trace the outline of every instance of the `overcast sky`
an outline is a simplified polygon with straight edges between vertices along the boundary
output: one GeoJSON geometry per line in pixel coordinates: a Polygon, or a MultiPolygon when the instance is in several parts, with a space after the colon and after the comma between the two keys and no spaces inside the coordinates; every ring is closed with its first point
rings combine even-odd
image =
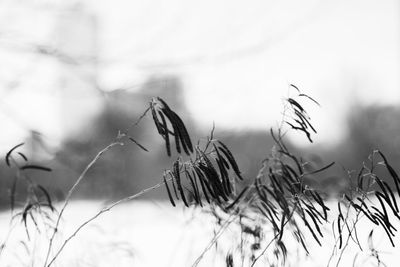
{"type": "MultiPolygon", "coordinates": [[[[334,144],[346,136],[345,116],[355,104],[400,104],[400,4],[397,0],[379,1],[370,0],[330,1],[260,1],[163,1],[157,0],[135,1],[76,1],[77,6],[68,1],[20,1],[2,0],[0,4],[0,103],[0,121],[2,125],[1,146],[22,141],[26,128],[37,129],[56,142],[64,137],[65,92],[59,92],[61,80],[71,87],[69,95],[76,95],[83,100],[68,115],[81,126],[98,111],[99,105],[91,90],[58,60],[29,52],[31,45],[47,45],[64,49],[69,52],[97,57],[99,63],[95,66],[100,86],[106,90],[140,84],[153,74],[165,73],[181,76],[185,90],[185,98],[193,118],[204,127],[211,127],[214,120],[218,128],[237,129],[265,129],[277,123],[282,106],[281,99],[287,95],[290,82],[320,101],[322,108],[310,107],[314,124],[320,131],[316,139],[317,143],[334,144]]],[[[92,66],[78,67],[78,72],[90,72],[92,66]]],[[[307,140],[294,139],[300,146],[307,140]]]]}

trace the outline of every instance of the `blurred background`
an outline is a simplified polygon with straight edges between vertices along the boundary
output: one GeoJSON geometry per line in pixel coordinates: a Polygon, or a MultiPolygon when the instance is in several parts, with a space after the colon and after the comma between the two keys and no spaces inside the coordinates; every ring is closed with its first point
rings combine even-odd
{"type": "MultiPolygon", "coordinates": [[[[270,153],[273,144],[268,129],[278,126],[283,108],[282,99],[292,92],[289,85],[293,84],[322,104],[307,106],[317,132],[313,145],[300,133],[287,135],[290,146],[320,167],[334,160],[337,164],[315,183],[319,187],[340,191],[347,183],[347,171],[359,169],[373,149],[381,149],[396,167],[400,161],[400,3],[396,0],[307,1],[235,1],[207,1],[194,2],[174,0],[167,1],[85,0],[76,1],[46,0],[0,0],[0,151],[3,155],[16,144],[26,142],[22,149],[33,162],[51,167],[53,172],[43,175],[32,172],[33,178],[46,186],[54,197],[60,200],[90,160],[117,135],[118,131],[132,124],[145,111],[152,96],[161,96],[184,120],[194,140],[206,137],[215,123],[215,136],[225,142],[236,156],[244,176],[251,178],[257,175],[262,160],[270,153]]],[[[177,155],[167,158],[162,139],[157,134],[151,119],[147,116],[131,135],[150,150],[146,153],[133,144],[111,150],[90,171],[77,193],[80,198],[102,198],[113,199],[133,193],[160,182],[162,170],[169,167],[177,155]]],[[[0,204],[8,204],[12,173],[2,160],[0,170],[0,204]]],[[[162,190],[151,192],[147,197],[156,198],[165,196],[162,190]]]]}

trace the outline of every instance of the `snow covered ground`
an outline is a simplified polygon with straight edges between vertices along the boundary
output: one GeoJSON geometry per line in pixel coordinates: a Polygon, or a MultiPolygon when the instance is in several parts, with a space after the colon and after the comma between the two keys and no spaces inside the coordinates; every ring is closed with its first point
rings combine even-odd
{"type": "MultiPolygon", "coordinates": [[[[192,266],[196,259],[207,246],[219,227],[214,225],[209,217],[199,210],[170,207],[169,203],[143,202],[125,204],[117,207],[109,212],[104,214],[92,223],[88,225],[70,242],[62,253],[54,266],[138,266],[142,267],[163,266],[192,266]]],[[[19,224],[12,232],[5,248],[0,257],[0,266],[42,266],[47,243],[32,231],[30,242],[28,241],[23,225],[19,224]]],[[[310,236],[306,235],[306,240],[310,246],[310,254],[307,258],[299,249],[291,235],[286,236],[288,250],[288,260],[285,266],[327,266],[334,244],[333,235],[325,234],[322,247],[317,246],[310,236]]],[[[77,201],[71,203],[65,214],[65,219],[62,223],[60,237],[56,242],[58,247],[65,237],[70,235],[75,228],[98,211],[104,205],[99,202],[77,201]]],[[[364,251],[360,252],[354,242],[350,241],[348,249],[344,254],[339,266],[352,266],[354,260],[354,266],[377,266],[376,259],[369,257],[370,253],[367,243],[368,235],[373,225],[362,219],[358,229],[358,235],[364,251]]],[[[373,236],[374,247],[379,251],[380,260],[388,266],[397,266],[396,262],[400,257],[396,252],[396,248],[392,248],[387,238],[380,230],[376,229],[373,236]]],[[[218,252],[213,246],[204,257],[198,266],[225,266],[225,256],[218,252]]],[[[223,235],[219,244],[219,249],[228,248],[238,237],[233,230],[228,229],[223,235]]],[[[9,212],[2,212],[0,216],[0,237],[3,242],[9,228],[9,212]]],[[[336,266],[338,255],[334,255],[329,266],[336,266]]],[[[329,223],[323,231],[327,233],[331,231],[331,227],[329,223]]],[[[400,237],[393,239],[400,245],[400,237]]],[[[256,266],[264,266],[260,260],[256,266]]],[[[399,225],[398,220],[394,225],[399,225]]]]}

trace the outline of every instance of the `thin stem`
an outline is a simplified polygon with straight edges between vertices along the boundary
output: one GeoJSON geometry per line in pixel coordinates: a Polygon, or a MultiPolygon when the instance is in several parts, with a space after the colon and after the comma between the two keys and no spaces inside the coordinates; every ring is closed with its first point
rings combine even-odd
{"type": "Polygon", "coordinates": [[[262,257],[273,242],[273,241],[277,240],[276,239],[280,234],[281,233],[277,233],[270,241],[261,253],[252,263],[251,267],[253,267],[258,260],[262,257]]]}
{"type": "MultiPolygon", "coordinates": [[[[360,219],[360,215],[361,211],[357,211],[355,219],[347,237],[346,242],[342,249],[341,250],[336,266],[338,266],[343,255],[345,249],[347,248],[349,241],[352,236],[352,232],[356,229],[356,226],[360,219]]],[[[335,241],[335,244],[332,250],[332,252],[328,261],[327,266],[328,267],[329,267],[332,260],[335,254],[335,251],[337,248],[340,237],[337,237],[335,241]]],[[[341,232],[343,232],[346,223],[349,218],[350,214],[351,203],[349,203],[349,205],[347,209],[346,214],[343,225],[341,225],[341,232]]],[[[363,202],[365,198],[363,196],[363,202]]]]}
{"type": "MultiPolygon", "coordinates": [[[[72,195],[76,188],[89,170],[97,161],[102,155],[113,147],[117,145],[122,145],[124,144],[118,140],[120,140],[127,135],[128,131],[133,127],[137,126],[147,114],[150,109],[150,105],[144,112],[137,120],[136,122],[125,130],[125,132],[119,132],[116,138],[109,145],[102,149],[86,167],[69,191],[65,200],[62,208],[59,214],[52,234],[50,238],[48,248],[44,265],[48,267],[52,264],[58,255],[62,251],[59,250],[56,255],[56,256],[52,258],[51,262],[47,265],[50,255],[53,244],[63,213],[67,206],[72,195]]],[[[65,245],[63,245],[61,249],[62,249],[65,245]]]]}
{"type": "Polygon", "coordinates": [[[228,218],[225,223],[221,226],[217,233],[216,232],[214,236],[207,246],[203,251],[197,258],[193,264],[192,267],[196,267],[200,262],[204,256],[218,240],[223,233],[228,227],[231,223],[235,221],[238,215],[239,216],[245,211],[248,206],[247,205],[254,199],[253,195],[246,203],[242,209],[235,213],[232,213],[228,218]],[[233,219],[231,218],[234,217],[233,219]]]}
{"type": "MultiPolygon", "coordinates": [[[[253,267],[258,260],[262,257],[270,246],[276,239],[281,233],[279,231],[270,241],[260,254],[260,255],[256,257],[252,263],[251,267],[253,267]]],[[[297,202],[293,208],[293,209],[286,222],[283,223],[283,227],[287,226],[286,225],[291,219],[294,213],[297,208],[297,202]]],[[[282,229],[283,231],[283,228],[282,229]]]]}
{"type": "MultiPolygon", "coordinates": [[[[124,143],[116,141],[118,142],[113,142],[101,150],[86,167],[76,181],[69,191],[67,195],[61,210],[59,214],[52,234],[50,238],[47,252],[45,261],[44,266],[49,266],[52,264],[47,265],[48,260],[50,255],[54,240],[55,237],[58,231],[58,228],[63,214],[68,204],[73,193],[91,167],[95,164],[102,155],[113,147],[117,145],[124,145],[122,144],[124,143]]],[[[54,261],[53,259],[52,262],[54,261]]]]}
{"type": "Polygon", "coordinates": [[[197,258],[193,264],[192,267],[196,267],[200,262],[204,256],[212,247],[217,241],[219,238],[228,227],[231,223],[235,221],[236,217],[233,216],[237,215],[241,215],[239,214],[242,213],[244,209],[243,208],[240,212],[231,214],[226,221],[215,234],[214,236],[207,246],[203,251],[197,258]]]}
{"type": "Polygon", "coordinates": [[[145,111],[143,113],[137,120],[136,122],[127,128],[123,134],[127,134],[131,128],[136,127],[142,120],[147,114],[149,111],[151,107],[150,104],[145,111]]]}
{"type": "Polygon", "coordinates": [[[352,235],[352,233],[356,228],[356,226],[359,221],[359,218],[360,212],[359,210],[356,216],[356,219],[351,228],[348,236],[347,237],[346,242],[341,251],[337,262],[336,265],[336,267],[338,267],[343,256],[343,254],[346,248],[348,247],[350,239],[352,235]]]}
{"type": "MultiPolygon", "coordinates": [[[[84,227],[104,213],[111,210],[112,209],[116,206],[121,204],[132,200],[148,192],[158,188],[165,184],[165,182],[163,181],[151,187],[145,189],[133,195],[124,198],[114,202],[100,210],[100,211],[88,219],[77,228],[76,229],[64,242],[53,257],[47,266],[48,267],[52,265],[52,264],[63,250],[70,240],[76,236],[84,227]]],[[[165,180],[167,181],[167,182],[173,179],[169,178],[165,180]]]]}
{"type": "Polygon", "coordinates": [[[215,122],[213,122],[213,126],[209,137],[208,138],[206,145],[203,151],[205,153],[207,150],[212,141],[213,141],[214,137],[215,126],[215,122]]]}

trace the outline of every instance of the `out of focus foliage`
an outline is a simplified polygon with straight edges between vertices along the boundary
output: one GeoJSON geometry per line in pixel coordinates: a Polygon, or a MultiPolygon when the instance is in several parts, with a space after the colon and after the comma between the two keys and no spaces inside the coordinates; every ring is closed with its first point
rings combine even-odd
{"type": "MultiPolygon", "coordinates": [[[[57,152],[52,160],[40,163],[52,167],[53,172],[48,175],[33,176],[40,183],[45,184],[56,198],[63,199],[63,195],[94,155],[112,140],[121,129],[125,129],[134,122],[142,113],[153,95],[158,95],[167,100],[173,108],[181,114],[192,136],[199,137],[206,136],[211,129],[198,129],[191,121],[184,103],[182,86],[179,78],[172,76],[161,76],[150,79],[137,93],[119,89],[105,95],[103,110],[96,119],[84,127],[77,136],[72,136],[64,142],[62,148],[57,152]]],[[[304,161],[316,167],[321,166],[334,159],[338,164],[328,170],[324,176],[309,182],[316,188],[327,189],[334,193],[343,191],[348,182],[347,170],[358,171],[361,162],[367,161],[368,156],[375,148],[384,152],[396,168],[400,160],[400,108],[382,106],[358,107],[354,108],[348,119],[347,127],[348,137],[340,144],[334,147],[313,146],[307,149],[299,149],[290,144],[293,150],[301,153],[304,157],[304,161]]],[[[158,136],[150,119],[144,119],[139,126],[132,129],[130,134],[150,150],[145,152],[133,144],[128,144],[108,152],[90,171],[81,186],[78,195],[85,198],[116,198],[135,192],[159,182],[164,169],[169,168],[172,160],[166,156],[162,142],[158,136]]],[[[250,178],[256,176],[262,161],[271,151],[273,143],[267,131],[227,132],[217,126],[216,130],[220,139],[228,145],[235,154],[244,176],[250,178]]],[[[2,191],[0,202],[6,205],[9,201],[8,192],[11,180],[6,178],[12,175],[6,168],[1,168],[0,190],[2,191]]],[[[31,155],[38,153],[45,148],[45,140],[39,138],[41,134],[35,133],[25,142],[30,145],[26,149],[34,150],[31,155]]],[[[149,198],[165,197],[164,192],[155,191],[148,195],[149,198]]],[[[381,178],[391,184],[391,180],[387,178],[383,168],[381,178]]],[[[25,192],[22,187],[19,192],[25,192]]]]}

